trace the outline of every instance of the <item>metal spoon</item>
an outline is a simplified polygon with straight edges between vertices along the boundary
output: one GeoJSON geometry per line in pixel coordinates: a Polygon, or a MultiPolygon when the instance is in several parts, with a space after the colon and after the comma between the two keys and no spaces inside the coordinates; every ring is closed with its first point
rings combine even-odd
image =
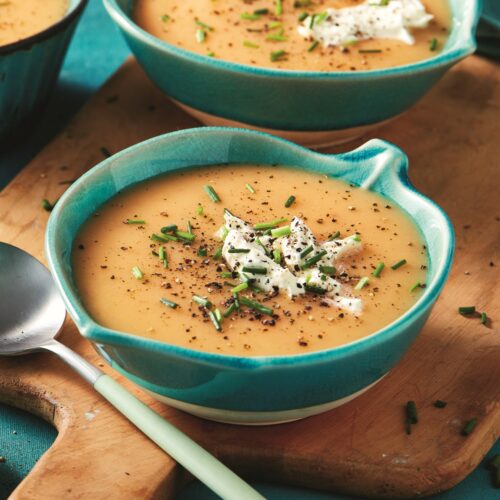
{"type": "Polygon", "coordinates": [[[55,339],[65,320],[66,312],[64,304],[56,288],[49,271],[37,260],[26,252],[8,244],[0,243],[0,347],[0,355],[11,356],[27,354],[42,351],[49,351],[56,354],[85,379],[104,397],[162,449],[223,499],[263,499],[261,495],[214,457],[179,430],[137,399],[113,379],[89,363],[76,353],[55,339]]]}

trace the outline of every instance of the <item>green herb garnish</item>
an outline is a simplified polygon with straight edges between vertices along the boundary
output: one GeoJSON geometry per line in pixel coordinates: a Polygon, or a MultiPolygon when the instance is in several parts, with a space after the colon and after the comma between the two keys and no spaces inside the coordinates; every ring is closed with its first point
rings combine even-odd
{"type": "Polygon", "coordinates": [[[206,39],[207,34],[205,30],[203,29],[197,29],[195,35],[196,41],[199,43],[203,43],[206,39]]]}
{"type": "Polygon", "coordinates": [[[307,50],[309,52],[313,52],[319,44],[319,43],[317,40],[315,41],[311,44],[307,50]]]}
{"type": "Polygon", "coordinates": [[[160,229],[161,233],[167,234],[168,233],[174,233],[179,228],[177,227],[179,226],[171,224],[173,225],[168,225],[163,227],[160,229]]]}
{"type": "Polygon", "coordinates": [[[282,15],[283,11],[283,7],[282,0],[275,0],[275,15],[278,16],[282,15]]]}
{"type": "Polygon", "coordinates": [[[43,199],[41,202],[41,205],[44,210],[48,212],[51,212],[55,206],[56,201],[54,204],[50,203],[47,199],[43,199]]]}
{"type": "Polygon", "coordinates": [[[269,14],[269,9],[267,8],[260,8],[262,9],[258,9],[254,10],[254,14],[259,15],[265,15],[269,14]]]}
{"type": "Polygon", "coordinates": [[[470,435],[473,431],[475,428],[477,424],[477,418],[473,418],[469,420],[468,420],[464,426],[461,432],[461,435],[466,436],[470,435]]]}
{"type": "Polygon", "coordinates": [[[233,294],[237,294],[242,291],[248,288],[248,286],[249,286],[247,282],[243,282],[232,289],[231,291],[233,294]]]}
{"type": "Polygon", "coordinates": [[[461,306],[463,307],[459,307],[458,310],[459,314],[464,315],[471,315],[476,313],[476,309],[475,306],[461,306]]]}
{"type": "Polygon", "coordinates": [[[240,248],[230,248],[228,251],[228,253],[237,254],[245,254],[250,252],[250,249],[240,248]]]}
{"type": "Polygon", "coordinates": [[[289,221],[285,218],[279,218],[281,219],[277,219],[270,221],[254,224],[253,228],[258,231],[262,230],[273,229],[279,226],[279,224],[289,221]]]}
{"type": "Polygon", "coordinates": [[[296,200],[296,197],[294,195],[290,195],[292,196],[289,196],[285,203],[285,207],[288,208],[289,208],[293,205],[296,200]]]}
{"type": "Polygon", "coordinates": [[[271,61],[274,62],[278,62],[284,60],[288,54],[285,50],[279,50],[271,52],[270,57],[271,61]]]}
{"type": "Polygon", "coordinates": [[[306,282],[305,287],[306,292],[312,293],[318,295],[325,295],[327,290],[319,286],[307,284],[306,282]]]}
{"type": "Polygon", "coordinates": [[[319,271],[327,275],[335,275],[336,273],[337,272],[335,267],[331,266],[319,266],[319,271]]]}
{"type": "Polygon", "coordinates": [[[480,323],[483,325],[487,325],[489,319],[486,312],[482,312],[480,315],[480,323]]]}
{"type": "Polygon", "coordinates": [[[361,54],[371,54],[382,53],[382,50],[380,49],[360,49],[357,51],[361,54]]]}
{"type": "Polygon", "coordinates": [[[304,12],[300,14],[298,18],[299,22],[302,22],[310,15],[306,12],[304,12]]]}
{"type": "Polygon", "coordinates": [[[311,267],[321,260],[326,254],[327,256],[327,251],[323,250],[307,260],[305,262],[301,267],[302,269],[306,269],[311,267]]]}
{"type": "Polygon", "coordinates": [[[285,226],[274,229],[271,230],[271,235],[274,239],[275,238],[291,235],[291,230],[289,225],[285,226]]]}
{"type": "Polygon", "coordinates": [[[369,282],[369,278],[367,277],[362,277],[354,288],[354,289],[358,291],[364,288],[369,282]]]}
{"type": "Polygon", "coordinates": [[[223,247],[221,246],[219,247],[218,247],[213,256],[214,261],[215,260],[219,260],[222,256],[223,247]]]}
{"type": "Polygon", "coordinates": [[[233,302],[223,314],[224,317],[227,318],[231,316],[238,308],[238,307],[236,304],[236,302],[233,302]]]}
{"type": "Polygon", "coordinates": [[[247,183],[246,182],[245,187],[250,193],[254,194],[255,192],[255,190],[251,184],[247,183]]]}
{"type": "Polygon", "coordinates": [[[135,219],[127,219],[123,222],[126,224],[132,225],[136,225],[145,224],[146,222],[145,220],[135,219]]]}
{"type": "Polygon", "coordinates": [[[243,46],[248,47],[246,48],[251,48],[258,49],[260,47],[259,45],[249,41],[244,40],[246,41],[243,41],[243,46]]]}
{"type": "Polygon", "coordinates": [[[212,186],[208,185],[207,184],[204,188],[205,191],[213,202],[216,203],[222,201],[212,186]]]}
{"type": "Polygon", "coordinates": [[[402,259],[391,266],[391,269],[395,270],[405,265],[408,262],[404,259],[402,259]]]}
{"type": "Polygon", "coordinates": [[[240,303],[247,307],[251,309],[257,310],[257,311],[267,315],[273,316],[274,313],[273,310],[263,305],[256,301],[254,301],[246,297],[242,296],[239,299],[240,303]]]}
{"type": "Polygon", "coordinates": [[[240,18],[244,20],[248,20],[253,21],[259,20],[261,16],[259,14],[253,13],[249,13],[245,12],[240,15],[240,18]]]}
{"type": "Polygon", "coordinates": [[[278,264],[280,264],[281,260],[281,251],[278,249],[274,249],[273,252],[273,257],[274,261],[278,264]]]}
{"type": "Polygon", "coordinates": [[[206,24],[199,20],[195,20],[195,23],[202,28],[209,31],[213,31],[214,29],[214,28],[206,24]]]}
{"type": "Polygon", "coordinates": [[[205,257],[209,254],[208,253],[207,247],[201,246],[198,250],[197,252],[197,256],[201,257],[205,257]]]}
{"type": "Polygon", "coordinates": [[[216,313],[212,311],[209,311],[208,315],[214,326],[216,330],[220,332],[222,329],[218,318],[217,317],[216,313]]]}
{"type": "Polygon", "coordinates": [[[242,268],[242,272],[244,272],[256,275],[266,275],[267,273],[267,268],[263,267],[255,266],[245,266],[242,268]]]}
{"type": "Polygon", "coordinates": [[[380,277],[380,275],[385,266],[386,265],[382,262],[379,262],[374,271],[372,272],[372,276],[376,277],[380,277]]]}
{"type": "Polygon", "coordinates": [[[208,299],[197,295],[193,295],[192,298],[193,302],[197,303],[197,304],[202,306],[206,308],[211,308],[212,304],[211,303],[208,299]]]}
{"type": "Polygon", "coordinates": [[[144,277],[144,275],[140,268],[138,266],[134,266],[132,269],[132,273],[135,278],[139,280],[142,280],[144,277]]]}
{"type": "Polygon", "coordinates": [[[192,242],[195,238],[196,236],[193,234],[189,232],[178,230],[175,233],[175,234],[178,238],[188,242],[192,242]]]}
{"type": "Polygon", "coordinates": [[[308,254],[312,252],[314,249],[312,245],[310,245],[300,253],[300,257],[301,259],[305,258],[308,254]]]}
{"type": "Polygon", "coordinates": [[[178,307],[178,304],[166,298],[162,298],[161,297],[160,302],[170,308],[174,309],[178,307]]]}
{"type": "Polygon", "coordinates": [[[330,237],[328,241],[332,241],[339,238],[340,234],[340,232],[338,231],[336,232],[330,237]]]}
{"type": "Polygon", "coordinates": [[[429,50],[432,51],[436,51],[438,46],[438,40],[435,38],[433,38],[429,43],[429,50]]]}

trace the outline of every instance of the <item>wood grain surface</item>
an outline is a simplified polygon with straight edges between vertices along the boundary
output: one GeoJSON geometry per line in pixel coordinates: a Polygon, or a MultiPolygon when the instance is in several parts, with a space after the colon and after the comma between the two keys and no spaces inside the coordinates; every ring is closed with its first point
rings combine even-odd
{"type": "MultiPolygon", "coordinates": [[[[334,411],[294,423],[271,427],[239,427],[207,422],[161,405],[124,380],[134,393],[244,476],[372,497],[414,497],[444,490],[458,483],[476,466],[500,434],[500,310],[499,306],[500,180],[500,66],[474,56],[457,66],[411,111],[373,134],[401,146],[411,158],[410,177],[417,188],[440,204],[450,216],[457,233],[457,251],[451,277],[420,337],[398,366],[382,382],[356,400],[334,411]],[[410,436],[405,434],[403,406],[409,398],[416,401],[421,419],[410,436]],[[493,319],[488,327],[457,314],[457,306],[475,305],[493,319]],[[478,417],[478,426],[469,437],[459,434],[466,420],[478,417]],[[449,401],[445,410],[432,407],[435,398],[449,401]]],[[[43,416],[60,430],[57,440],[12,495],[18,499],[91,498],[163,498],[172,494],[187,475],[59,360],[46,353],[23,358],[0,359],[0,399],[43,416]]],[[[197,122],[178,109],[150,83],[134,61],[127,62],[89,102],[60,135],[25,168],[0,195],[0,240],[15,244],[43,260],[43,240],[48,214],[39,207],[42,198],[56,200],[71,181],[104,158],[101,147],[113,152],[160,133],[197,126],[197,122]]],[[[103,362],[68,319],[61,340],[101,368],[103,362]]],[[[348,150],[359,144],[350,144],[337,149],[348,150]]]]}

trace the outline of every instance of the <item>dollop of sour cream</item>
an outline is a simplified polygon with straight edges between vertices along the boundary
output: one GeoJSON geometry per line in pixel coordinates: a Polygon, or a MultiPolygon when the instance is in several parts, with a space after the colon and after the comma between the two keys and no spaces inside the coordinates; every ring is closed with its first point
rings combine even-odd
{"type": "Polygon", "coordinates": [[[361,251],[363,245],[357,236],[318,243],[312,232],[299,217],[293,217],[290,226],[290,235],[275,238],[258,234],[251,225],[225,210],[225,223],[217,235],[224,240],[222,255],[229,269],[238,274],[242,283],[252,279],[254,285],[266,292],[285,291],[290,298],[305,294],[308,286],[321,287],[324,291],[323,300],[334,306],[357,316],[361,315],[363,308],[362,300],[351,296],[350,287],[321,272],[320,266],[335,266],[340,267],[345,259],[361,251]],[[326,252],[322,259],[308,269],[304,269],[300,266],[309,258],[321,252],[326,252]],[[267,274],[249,274],[242,269],[246,267],[254,267],[265,268],[267,274]],[[280,251],[284,265],[275,261],[271,256],[274,250],[280,251]],[[313,247],[306,257],[301,257],[301,253],[309,247],[313,247]]]}
{"type": "Polygon", "coordinates": [[[324,47],[337,46],[347,46],[358,41],[370,39],[390,39],[399,40],[410,45],[414,44],[414,39],[411,33],[410,28],[425,28],[433,18],[426,10],[420,0],[366,0],[363,4],[352,7],[338,8],[340,9],[329,8],[320,13],[306,17],[298,28],[299,34],[305,38],[317,40],[322,43],[324,47]]]}

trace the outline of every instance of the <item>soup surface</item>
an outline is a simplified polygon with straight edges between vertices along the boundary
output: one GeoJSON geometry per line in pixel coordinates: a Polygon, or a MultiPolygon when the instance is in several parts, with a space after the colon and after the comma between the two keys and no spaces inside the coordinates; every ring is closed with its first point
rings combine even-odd
{"type": "MultiPolygon", "coordinates": [[[[425,285],[427,254],[417,229],[400,209],[374,193],[350,186],[342,181],[292,168],[246,165],[189,170],[153,179],[120,193],[106,204],[84,225],[75,242],[73,252],[74,277],[84,304],[93,318],[106,327],[198,350],[244,356],[290,354],[326,349],[362,338],[395,320],[417,301],[425,285]],[[335,264],[336,270],[321,268],[329,276],[312,281],[314,290],[333,282],[338,283],[341,299],[349,301],[342,306],[325,295],[310,293],[290,298],[285,290],[259,291],[254,284],[238,293],[239,301],[251,300],[272,311],[272,316],[240,303],[240,310],[235,310],[232,290],[242,284],[242,278],[227,264],[226,258],[248,258],[251,253],[220,253],[222,242],[216,233],[223,224],[225,207],[252,225],[279,218],[276,230],[284,232],[296,216],[314,233],[318,243],[334,238],[329,244],[342,246],[347,240],[345,257],[335,264]],[[168,226],[176,224],[185,233],[191,224],[194,238],[191,243],[169,239],[174,234],[168,226]],[[216,311],[225,312],[232,307],[234,313],[221,319],[219,332],[211,316],[216,311]],[[221,201],[214,203],[205,191],[206,184],[212,186],[221,201]],[[377,277],[372,275],[380,262],[386,265],[377,277]],[[351,304],[362,304],[362,313],[351,310],[351,304]],[[291,195],[296,197],[288,208],[284,205],[291,195]],[[201,305],[204,298],[211,302],[208,308],[201,305]]],[[[300,272],[305,278],[320,271],[312,266],[300,272]]],[[[277,259],[285,269],[286,249],[277,259]]],[[[314,258],[318,251],[310,251],[300,262],[314,258]]],[[[230,231],[223,245],[236,233],[230,231]]],[[[275,244],[290,237],[274,238],[275,244]]]]}
{"type": "MultiPolygon", "coordinates": [[[[136,0],[134,18],[141,27],[155,36],[170,43],[191,51],[246,65],[284,69],[311,71],[344,71],[367,70],[403,65],[431,57],[441,50],[447,40],[451,17],[447,0],[422,0],[422,4],[433,18],[425,27],[409,29],[415,43],[377,37],[356,41],[352,40],[341,46],[327,46],[299,33],[301,23],[309,25],[313,15],[320,20],[321,13],[330,8],[338,9],[372,4],[367,0],[322,0],[306,1],[284,0],[280,3],[282,14],[276,15],[276,1],[270,0],[243,1],[239,0],[136,0]]],[[[389,6],[376,7],[382,17],[389,6]]],[[[327,19],[320,28],[327,24],[327,19]]]]}
{"type": "Polygon", "coordinates": [[[12,43],[23,39],[42,31],[55,23],[64,17],[68,9],[69,4],[69,0],[6,0],[0,2],[0,46],[12,43]]]}

